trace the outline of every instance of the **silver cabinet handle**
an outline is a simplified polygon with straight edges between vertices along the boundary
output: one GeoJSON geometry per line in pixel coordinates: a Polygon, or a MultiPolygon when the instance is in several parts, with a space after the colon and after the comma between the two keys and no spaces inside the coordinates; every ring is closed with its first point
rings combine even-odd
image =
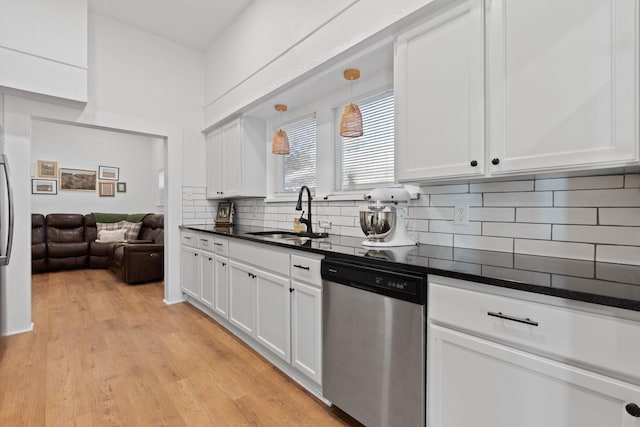
{"type": "Polygon", "coordinates": [[[503,314],[502,312],[492,312],[491,311],[487,312],[488,317],[489,316],[495,317],[520,323],[522,323],[534,326],[538,326],[540,324],[539,323],[528,318],[521,318],[503,314]]]}
{"type": "Polygon", "coordinates": [[[0,163],[3,167],[7,190],[8,208],[8,231],[5,256],[0,256],[0,265],[8,265],[12,249],[14,225],[14,208],[12,192],[10,181],[8,163],[6,155],[0,155],[0,163]]]}

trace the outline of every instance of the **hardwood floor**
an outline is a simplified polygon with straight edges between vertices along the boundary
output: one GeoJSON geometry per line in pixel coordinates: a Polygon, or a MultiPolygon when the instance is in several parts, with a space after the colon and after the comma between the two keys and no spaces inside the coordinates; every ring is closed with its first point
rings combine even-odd
{"type": "Polygon", "coordinates": [[[353,420],[325,406],[214,321],[186,303],[167,306],[162,302],[163,290],[161,283],[130,286],[121,283],[107,270],[78,270],[70,272],[47,273],[33,276],[33,318],[35,326],[34,332],[0,338],[0,426],[333,426],[358,425],[353,420]]]}

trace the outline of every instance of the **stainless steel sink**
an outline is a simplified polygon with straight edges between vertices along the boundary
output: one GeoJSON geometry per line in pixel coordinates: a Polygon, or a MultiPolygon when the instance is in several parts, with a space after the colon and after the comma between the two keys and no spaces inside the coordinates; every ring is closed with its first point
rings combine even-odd
{"type": "Polygon", "coordinates": [[[271,239],[284,240],[306,240],[311,239],[324,238],[328,237],[328,233],[313,233],[297,232],[282,230],[274,230],[276,231],[271,231],[249,232],[245,234],[249,235],[258,236],[271,239]]]}

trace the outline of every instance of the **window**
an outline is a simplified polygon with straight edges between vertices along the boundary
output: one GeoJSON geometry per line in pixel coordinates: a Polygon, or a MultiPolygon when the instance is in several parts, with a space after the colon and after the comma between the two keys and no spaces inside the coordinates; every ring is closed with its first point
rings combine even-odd
{"type": "Polygon", "coordinates": [[[394,98],[392,90],[379,95],[358,101],[363,118],[364,135],[357,138],[344,138],[339,135],[339,123],[343,108],[336,110],[336,189],[346,191],[374,187],[378,185],[394,182],[394,98]]]}
{"type": "Polygon", "coordinates": [[[310,116],[305,118],[281,127],[288,135],[290,146],[290,154],[283,157],[280,184],[280,192],[284,193],[297,192],[302,185],[306,185],[312,189],[316,187],[316,121],[315,116],[310,116]]]}

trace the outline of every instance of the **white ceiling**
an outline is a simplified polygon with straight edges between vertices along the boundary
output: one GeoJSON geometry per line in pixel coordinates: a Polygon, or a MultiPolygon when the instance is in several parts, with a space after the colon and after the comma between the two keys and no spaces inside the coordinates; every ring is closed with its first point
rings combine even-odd
{"type": "Polygon", "coordinates": [[[89,9],[119,21],[171,40],[199,49],[204,50],[217,35],[247,7],[254,0],[89,0],[89,9]]]}

